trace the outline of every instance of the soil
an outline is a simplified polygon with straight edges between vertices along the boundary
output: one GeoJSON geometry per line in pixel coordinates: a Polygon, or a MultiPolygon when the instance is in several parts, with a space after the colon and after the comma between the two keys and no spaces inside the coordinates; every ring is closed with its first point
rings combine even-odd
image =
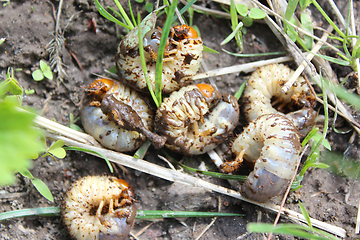
{"type": "MultiPolygon", "coordinates": [[[[16,78],[24,89],[34,89],[36,93],[24,95],[24,105],[33,107],[41,115],[64,125],[70,125],[70,115],[79,116],[80,110],[79,106],[84,96],[84,88],[95,79],[94,73],[105,75],[105,70],[114,66],[114,58],[121,35],[125,35],[125,30],[106,20],[99,14],[92,1],[83,0],[65,1],[59,23],[64,32],[67,47],[62,49],[62,57],[67,75],[62,81],[56,80],[35,82],[30,74],[39,67],[39,60],[49,60],[49,54],[46,50],[47,44],[52,40],[55,27],[52,3],[57,10],[58,1],[37,1],[13,0],[5,6],[0,6],[0,36],[7,39],[0,47],[0,79],[5,79],[8,67],[21,68],[16,73],[16,78]],[[95,19],[97,26],[96,34],[88,25],[90,19],[95,19]],[[77,57],[77,62],[70,53],[77,57]]],[[[359,169],[360,142],[357,134],[353,143],[347,144],[354,131],[344,120],[338,118],[337,129],[346,133],[340,134],[331,129],[327,135],[333,149],[330,154],[324,150],[321,155],[321,159],[330,160],[331,170],[314,169],[307,172],[302,183],[303,187],[289,196],[285,207],[299,211],[298,202],[303,202],[311,217],[346,229],[349,239],[359,238],[354,232],[360,196],[359,169]]],[[[133,188],[138,209],[149,210],[162,209],[208,211],[217,211],[220,199],[221,211],[244,214],[244,217],[219,217],[207,231],[201,239],[266,239],[266,234],[255,234],[247,232],[246,225],[250,222],[274,222],[275,214],[254,205],[225,196],[195,188],[186,187],[128,168],[125,174],[121,168],[116,168],[116,176],[126,179],[133,188]]],[[[45,182],[53,194],[55,202],[51,203],[40,195],[27,179],[18,176],[16,184],[0,188],[0,212],[37,207],[60,206],[64,193],[72,182],[83,176],[92,175],[109,175],[109,169],[102,159],[80,152],[68,151],[66,158],[57,160],[47,157],[36,159],[31,173],[45,182]]],[[[208,68],[213,69],[259,60],[259,58],[238,58],[224,53],[222,48],[232,52],[239,51],[233,42],[220,47],[220,43],[231,31],[229,20],[195,13],[194,23],[199,28],[205,45],[218,51],[220,54],[204,53],[204,58],[208,68]]],[[[0,239],[70,239],[59,216],[51,217],[29,217],[10,220],[0,222],[0,239]]],[[[166,219],[159,221],[137,221],[132,232],[136,233],[151,223],[137,239],[195,239],[212,220],[211,218],[189,218],[187,219],[166,219]]],[[[248,28],[244,38],[244,53],[270,52],[285,50],[265,24],[255,24],[248,28]]],[[[234,94],[245,78],[243,74],[232,74],[214,78],[220,91],[234,94]]],[[[191,166],[198,167],[203,161],[210,169],[214,169],[208,157],[205,155],[192,158],[191,166]]],[[[350,68],[333,67],[341,80],[351,72],[350,68]]],[[[205,0],[195,3],[209,8],[221,9],[217,3],[205,0]]],[[[226,180],[216,180],[196,174],[200,178],[225,186],[230,187],[226,180]]],[[[155,157],[157,152],[152,151],[145,159],[161,165],[165,164],[155,157]]],[[[132,1],[133,9],[145,15],[144,5],[132,1]]],[[[357,84],[356,79],[350,78],[345,86],[355,88],[357,84]]],[[[315,23],[324,28],[325,21],[316,14],[315,23]]],[[[346,2],[338,0],[339,8],[346,14],[346,2]]],[[[360,3],[355,0],[354,7],[357,22],[360,3]]],[[[288,236],[276,236],[275,239],[294,239],[288,236]]],[[[112,1],[108,0],[101,3],[115,7],[112,1]]],[[[127,1],[120,1],[127,11],[127,1]]],[[[161,16],[157,23],[161,24],[165,21],[161,16]]],[[[272,200],[277,203],[281,201],[280,197],[272,200]]],[[[358,113],[354,113],[354,117],[359,121],[358,113]]],[[[287,218],[282,218],[280,222],[288,222],[287,218]]],[[[81,128],[81,121],[76,122],[81,128]]]]}

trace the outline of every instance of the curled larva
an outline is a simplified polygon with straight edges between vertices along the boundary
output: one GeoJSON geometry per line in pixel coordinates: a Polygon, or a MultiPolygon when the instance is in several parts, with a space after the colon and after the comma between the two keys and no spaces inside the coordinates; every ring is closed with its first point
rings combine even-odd
{"type": "Polygon", "coordinates": [[[130,231],[135,222],[136,208],[133,204],[133,194],[132,190],[124,180],[115,177],[101,176],[88,176],[78,180],[73,183],[66,193],[64,199],[61,209],[64,224],[73,238],[78,240],[80,239],[84,240],[127,239],[130,231]]]}
{"type": "Polygon", "coordinates": [[[239,107],[236,98],[228,94],[222,96],[220,92],[213,89],[212,85],[205,84],[191,85],[181,88],[178,92],[173,92],[167,99],[166,97],[156,113],[155,120],[155,131],[161,135],[167,138],[166,146],[170,149],[179,153],[189,155],[193,155],[202,154],[213,149],[219,144],[227,139],[238,124],[239,114],[239,107]]]}
{"type": "MultiPolygon", "coordinates": [[[[202,53],[203,49],[202,40],[193,28],[185,25],[170,28],[170,32],[164,53],[162,77],[162,84],[161,88],[164,93],[170,93],[179,89],[183,86],[190,84],[192,76],[198,71],[202,57],[202,53]]],[[[115,59],[117,69],[120,79],[126,84],[128,84],[138,90],[148,92],[148,89],[141,64],[138,46],[134,48],[129,43],[129,39],[126,38],[126,41],[123,40],[120,44],[115,59]]],[[[162,32],[161,28],[156,28],[146,33],[144,37],[144,45],[146,64],[148,72],[147,74],[154,90],[155,88],[155,73],[157,54],[162,32]]]]}
{"type": "Polygon", "coordinates": [[[154,114],[144,99],[134,90],[118,82],[108,79],[101,78],[96,80],[87,87],[86,91],[89,97],[89,101],[86,101],[82,110],[82,123],[86,132],[90,134],[104,146],[111,149],[121,152],[126,152],[133,151],[140,147],[143,142],[148,138],[153,142],[156,147],[160,147],[164,145],[166,139],[159,136],[151,132],[153,126],[154,114]]]}
{"type": "Polygon", "coordinates": [[[299,153],[300,149],[300,139],[298,130],[290,120],[284,116],[279,114],[268,114],[261,116],[255,120],[251,121],[247,128],[235,139],[232,145],[232,152],[237,156],[235,160],[224,163],[221,167],[223,172],[231,173],[236,171],[239,168],[242,161],[244,159],[255,164],[254,169],[249,175],[246,181],[242,186],[241,191],[244,196],[255,201],[261,202],[265,202],[271,198],[280,194],[284,191],[295,173],[296,167],[299,163],[300,159],[299,153]]]}
{"type": "Polygon", "coordinates": [[[304,78],[299,77],[292,86],[285,94],[281,89],[294,73],[289,67],[282,64],[272,64],[258,68],[251,76],[247,82],[243,95],[243,105],[245,116],[248,121],[249,122],[265,114],[275,113],[286,114],[286,116],[294,122],[295,126],[299,128],[302,134],[306,134],[309,129],[315,124],[316,113],[312,108],[315,103],[315,98],[311,93],[307,84],[304,78]]]}

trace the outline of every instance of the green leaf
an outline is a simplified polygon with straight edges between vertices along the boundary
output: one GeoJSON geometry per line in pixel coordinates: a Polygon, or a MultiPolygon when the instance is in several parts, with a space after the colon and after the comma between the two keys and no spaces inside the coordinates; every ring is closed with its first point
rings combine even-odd
{"type": "Polygon", "coordinates": [[[28,169],[24,168],[24,169],[19,170],[19,173],[23,176],[31,180],[31,179],[35,179],[34,178],[32,174],[28,169]]]}
{"type": "Polygon", "coordinates": [[[14,82],[16,81],[12,81],[8,83],[8,90],[11,94],[16,95],[21,95],[23,93],[23,89],[22,88],[17,82],[18,81],[14,82]]]}
{"type": "Polygon", "coordinates": [[[262,9],[258,8],[251,8],[249,13],[249,17],[253,19],[262,19],[266,17],[266,15],[264,11],[262,9]]]}
{"type": "Polygon", "coordinates": [[[153,4],[149,2],[147,3],[146,3],[144,7],[146,11],[150,13],[151,12],[153,11],[153,4]]]}
{"type": "Polygon", "coordinates": [[[0,38],[0,46],[4,41],[5,43],[6,38],[0,38]]]}
{"type": "Polygon", "coordinates": [[[306,8],[311,4],[312,0],[300,0],[299,3],[299,4],[301,7],[302,11],[306,8]]]}
{"type": "Polygon", "coordinates": [[[54,202],[53,195],[52,196],[51,192],[45,183],[41,180],[37,178],[35,178],[31,180],[31,181],[34,186],[39,192],[39,193],[47,199],[52,202],[54,202]]]}
{"type": "Polygon", "coordinates": [[[51,70],[52,69],[48,70],[47,70],[43,72],[43,74],[47,79],[52,80],[53,80],[53,74],[51,70]]]}
{"type": "Polygon", "coordinates": [[[134,0],[139,3],[143,3],[145,1],[143,0],[134,0]]]}
{"type": "Polygon", "coordinates": [[[242,4],[236,4],[236,9],[239,14],[244,17],[246,16],[248,11],[248,7],[246,5],[242,4]]]}
{"type": "MultiPolygon", "coordinates": [[[[317,142],[319,142],[322,138],[323,137],[322,134],[316,133],[312,136],[312,140],[313,139],[317,142]]],[[[324,139],[322,143],[322,145],[328,149],[330,151],[331,151],[331,147],[329,142],[325,139],[324,139]]]]}
{"type": "Polygon", "coordinates": [[[41,71],[44,71],[48,70],[49,67],[48,66],[46,62],[42,60],[40,60],[40,67],[41,71]]]}
{"type": "Polygon", "coordinates": [[[6,97],[0,104],[0,172],[0,185],[10,184],[15,181],[14,174],[15,172],[32,167],[32,161],[31,159],[39,153],[45,150],[40,140],[41,133],[38,129],[34,127],[34,121],[35,115],[29,112],[24,111],[17,109],[17,103],[6,97]]]}
{"type": "Polygon", "coordinates": [[[117,24],[130,30],[134,27],[132,27],[127,25],[121,22],[113,16],[102,7],[98,0],[94,0],[95,2],[95,4],[100,14],[107,19],[117,24]]]}
{"type": "Polygon", "coordinates": [[[253,19],[249,17],[244,17],[246,18],[242,19],[242,21],[244,25],[244,26],[248,27],[252,25],[253,23],[253,19]]]}
{"type": "Polygon", "coordinates": [[[35,90],[33,89],[28,89],[30,90],[25,89],[25,93],[28,95],[34,94],[35,92],[35,90]]]}
{"type": "Polygon", "coordinates": [[[40,69],[36,69],[38,70],[35,70],[32,74],[33,79],[36,81],[40,81],[44,79],[44,77],[43,73],[40,69]]]}

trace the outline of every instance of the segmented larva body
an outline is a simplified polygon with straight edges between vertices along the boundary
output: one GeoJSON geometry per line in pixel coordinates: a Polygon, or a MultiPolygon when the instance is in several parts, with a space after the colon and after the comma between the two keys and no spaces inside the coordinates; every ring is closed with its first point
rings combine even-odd
{"type": "MultiPolygon", "coordinates": [[[[162,77],[162,84],[161,88],[164,93],[170,93],[179,89],[183,86],[190,84],[192,76],[198,71],[202,57],[202,53],[203,49],[202,40],[193,28],[185,25],[181,25],[173,28],[171,28],[164,54],[162,77]]],[[[130,85],[139,90],[148,92],[148,90],[141,63],[138,46],[134,49],[129,49],[126,45],[125,41],[122,41],[119,46],[118,51],[115,58],[117,70],[121,80],[125,83],[130,85]]],[[[157,53],[160,42],[162,31],[161,29],[155,29],[148,32],[144,38],[144,45],[147,74],[154,90],[155,88],[155,74],[157,53]]]]}
{"type": "Polygon", "coordinates": [[[172,93],[167,99],[166,97],[157,111],[155,118],[155,131],[161,135],[167,138],[166,146],[170,149],[179,153],[189,155],[193,155],[202,154],[214,148],[229,137],[238,123],[239,115],[239,107],[236,98],[228,94],[222,96],[220,92],[213,89],[211,85],[205,84],[200,84],[196,85],[191,85],[182,88],[178,91],[172,93]]]}
{"type": "Polygon", "coordinates": [[[101,176],[89,176],[79,179],[73,183],[66,193],[61,209],[64,224],[67,228],[71,236],[75,239],[89,240],[122,239],[128,239],[128,235],[135,221],[136,212],[136,208],[133,204],[133,194],[131,189],[128,185],[126,181],[115,177],[101,176]]]}
{"type": "Polygon", "coordinates": [[[294,73],[289,67],[282,64],[272,64],[258,68],[251,76],[247,82],[243,95],[243,104],[245,116],[249,122],[264,114],[277,113],[282,114],[287,113],[286,116],[294,122],[294,123],[300,130],[304,128],[303,133],[306,133],[315,123],[316,112],[312,108],[315,102],[315,98],[311,93],[309,88],[304,78],[299,77],[285,94],[281,89],[294,73]]]}
{"type": "Polygon", "coordinates": [[[290,120],[284,116],[279,114],[266,114],[250,122],[248,126],[234,141],[232,145],[232,152],[238,156],[234,161],[223,164],[223,171],[230,173],[236,171],[239,167],[243,159],[255,163],[254,169],[249,175],[246,181],[242,186],[241,192],[246,197],[255,201],[261,202],[265,202],[271,198],[280,194],[284,191],[295,173],[296,167],[299,163],[300,159],[299,153],[301,147],[299,134],[298,130],[290,120]]]}
{"type": "Polygon", "coordinates": [[[116,81],[108,79],[98,79],[88,86],[86,90],[90,97],[91,102],[86,102],[82,110],[82,123],[85,131],[91,135],[105,147],[111,149],[121,152],[128,152],[133,151],[140,147],[146,139],[145,135],[137,131],[129,130],[113,121],[110,116],[104,114],[101,107],[113,108],[114,103],[110,101],[104,101],[105,96],[112,96],[131,110],[127,112],[122,110],[122,113],[134,119],[134,114],[137,118],[134,122],[142,125],[151,132],[153,126],[154,114],[146,103],[136,91],[116,81]],[[141,124],[139,121],[139,116],[141,119],[141,124]]]}

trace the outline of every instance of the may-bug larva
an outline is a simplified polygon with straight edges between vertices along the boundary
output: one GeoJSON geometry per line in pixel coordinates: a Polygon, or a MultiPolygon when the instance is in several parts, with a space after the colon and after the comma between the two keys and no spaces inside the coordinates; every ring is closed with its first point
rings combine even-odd
{"type": "Polygon", "coordinates": [[[127,182],[121,179],[115,177],[99,176],[88,176],[78,180],[73,183],[66,193],[64,199],[61,209],[64,224],[73,238],[79,240],[117,239],[121,240],[128,239],[128,235],[135,221],[136,212],[136,208],[133,204],[133,193],[127,182]]]}
{"type": "Polygon", "coordinates": [[[247,161],[255,163],[254,169],[249,175],[246,181],[242,186],[241,191],[244,196],[255,201],[262,202],[266,202],[271,198],[280,194],[285,190],[294,174],[297,166],[300,161],[299,151],[301,147],[299,133],[298,129],[294,126],[293,122],[284,116],[279,114],[266,114],[252,121],[234,141],[232,145],[232,152],[237,156],[234,161],[226,162],[221,166],[223,172],[231,173],[236,171],[240,166],[243,159],[247,161]]]}
{"type": "MultiPolygon", "coordinates": [[[[193,28],[185,25],[175,27],[171,28],[164,54],[162,78],[162,91],[165,93],[170,93],[183,87],[191,83],[191,78],[199,69],[202,58],[202,53],[203,49],[202,40],[193,28]]],[[[148,88],[144,76],[140,58],[138,46],[134,47],[128,44],[129,38],[126,42],[122,41],[119,45],[118,52],[115,57],[116,66],[120,79],[126,84],[128,84],[139,90],[147,92],[148,88]]],[[[147,74],[152,85],[152,88],[155,89],[155,73],[157,54],[162,32],[161,28],[156,28],[147,32],[144,37],[144,45],[146,64],[148,72],[147,74]]]]}
{"type": "Polygon", "coordinates": [[[121,152],[127,152],[136,150],[148,137],[151,140],[155,147],[159,148],[164,145],[166,139],[151,132],[153,125],[153,112],[141,96],[134,90],[116,81],[102,78],[96,80],[87,87],[86,91],[90,99],[85,104],[82,110],[82,121],[84,129],[104,146],[111,149],[121,152]]]}
{"type": "Polygon", "coordinates": [[[307,133],[315,123],[316,113],[312,108],[315,103],[315,98],[311,93],[307,84],[304,78],[300,77],[294,83],[290,90],[285,93],[282,92],[281,88],[291,77],[295,72],[288,67],[282,64],[272,64],[258,68],[251,76],[246,85],[243,96],[243,104],[245,116],[248,121],[249,122],[265,114],[275,113],[284,114],[293,121],[296,127],[298,127],[303,135],[307,133]]]}
{"type": "Polygon", "coordinates": [[[182,88],[178,91],[172,93],[169,97],[165,99],[157,111],[155,119],[155,131],[161,135],[167,138],[166,146],[171,149],[182,154],[191,155],[202,154],[214,148],[219,144],[227,139],[237,125],[239,117],[239,107],[236,98],[228,94],[222,96],[220,92],[216,90],[209,84],[198,84],[196,85],[191,85],[182,88]]]}

